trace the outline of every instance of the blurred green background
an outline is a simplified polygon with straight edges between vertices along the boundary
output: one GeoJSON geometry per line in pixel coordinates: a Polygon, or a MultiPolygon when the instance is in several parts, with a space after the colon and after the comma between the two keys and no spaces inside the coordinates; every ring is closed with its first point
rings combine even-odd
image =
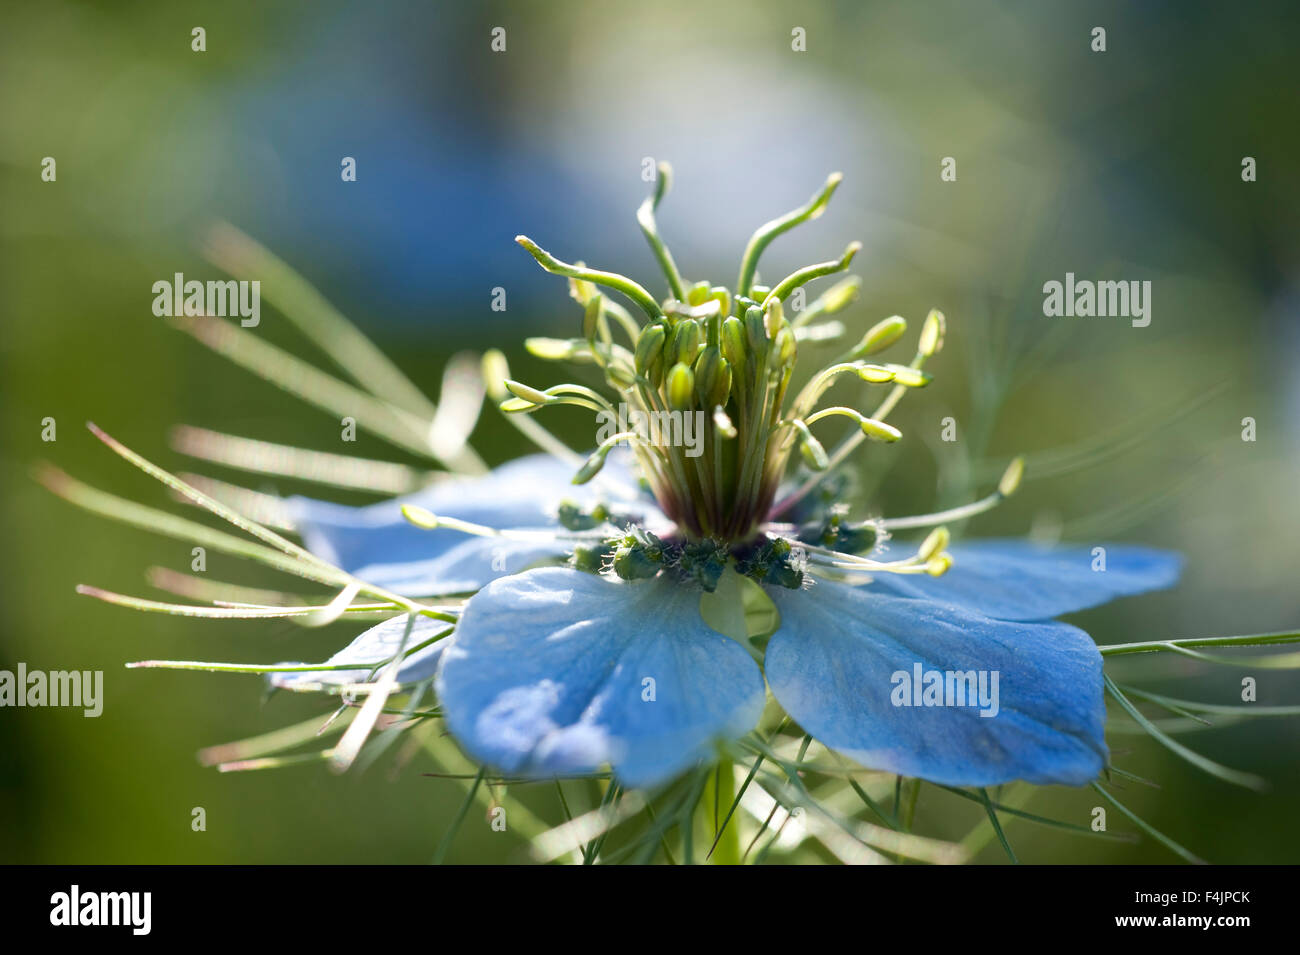
{"type": "MultiPolygon", "coordinates": [[[[522,378],[549,383],[517,345],[525,334],[574,334],[579,318],[562,285],[511,243],[523,231],[556,253],[661,284],[634,222],[644,157],[672,161],[678,180],[659,221],[686,275],[729,284],[751,229],[805,200],[835,168],[847,178],[826,216],[774,244],[763,262],[769,275],[832,256],[857,237],[863,298],[844,318],[854,336],[885,315],[945,311],[950,331],[934,385],[896,415],[910,440],[860,457],[866,508],[903,514],[986,490],[1010,455],[1100,444],[1082,468],[1029,480],[1016,501],[974,523],[971,532],[1137,541],[1184,551],[1188,570],[1179,588],[1076,616],[1102,642],[1269,631],[1297,626],[1300,304],[1297,13],[1294,3],[592,3],[41,3],[8,9],[0,38],[3,333],[0,337],[4,560],[0,668],[105,670],[106,704],[99,720],[65,709],[0,709],[0,862],[426,862],[463,793],[455,784],[384,764],[340,779],[319,766],[224,776],[196,764],[195,750],[302,720],[328,705],[283,694],[265,702],[257,678],[122,670],[135,659],[322,659],[351,636],[346,625],[308,632],[286,623],[179,620],[115,609],[73,594],[78,582],[157,597],[142,578],[149,565],[188,569],[190,546],[85,515],[41,489],[29,472],[42,459],[111,492],[185,511],[86,434],[88,418],[165,467],[198,469],[166,444],[175,423],[393,460],[410,460],[367,434],[344,448],[336,422],[205,351],[151,314],[153,281],[220,276],[198,253],[198,236],[213,219],[234,222],[293,264],[435,395],[443,363],[456,350],[505,347],[522,378]],[[1070,271],[1081,277],[1151,280],[1152,323],[1043,317],[1041,285],[1070,271]],[[340,182],[341,157],[357,158],[358,182],[340,182]],[[942,418],[958,420],[959,441],[939,441],[942,418]],[[940,181],[941,158],[957,159],[957,182],[940,181]],[[1257,159],[1258,182],[1241,181],[1242,157],[1257,159]],[[190,831],[194,806],[207,809],[207,832],[190,831]],[[1089,49],[1094,26],[1107,29],[1106,52],[1089,49]],[[41,442],[43,418],[57,419],[57,442],[41,442]],[[1242,418],[1257,420],[1258,441],[1241,441],[1242,418]],[[194,26],[205,27],[207,52],[190,51],[194,26]],[[495,286],[508,291],[505,313],[488,307],[495,286]],[[506,28],[506,52],[489,49],[494,26],[506,28]],[[45,156],[57,159],[57,182],[40,180],[45,156]],[[806,30],[806,52],[791,50],[793,28],[806,30]]],[[[1123,796],[1150,821],[1213,862],[1295,862],[1300,854],[1300,719],[1259,720],[1188,735],[1204,754],[1269,778],[1272,791],[1252,794],[1198,774],[1143,737],[1112,737],[1116,764],[1162,783],[1160,791],[1128,786],[1123,796]]],[[[1300,702],[1300,683],[1292,675],[1161,658],[1128,663],[1122,674],[1170,695],[1237,703],[1242,675],[1258,677],[1260,706],[1300,702]]],[[[1173,862],[1153,841],[1116,845],[1011,822],[1008,832],[1023,861],[1173,862]]],[[[980,819],[978,808],[926,787],[917,813],[925,833],[958,838],[980,819]]],[[[514,835],[465,826],[449,860],[523,860],[514,835]]],[[[1056,787],[1038,792],[1029,809],[1085,823],[1096,794],[1056,787]]],[[[474,442],[493,463],[525,450],[488,408],[474,442]]],[[[260,332],[315,362],[322,358],[265,305],[260,332]]],[[[212,577],[278,586],[273,577],[212,554],[212,577]]],[[[551,423],[576,446],[590,439],[584,422],[560,416],[551,423]]],[[[228,473],[217,475],[268,489],[303,491],[228,473]]],[[[554,819],[545,793],[522,797],[554,819]]]]}

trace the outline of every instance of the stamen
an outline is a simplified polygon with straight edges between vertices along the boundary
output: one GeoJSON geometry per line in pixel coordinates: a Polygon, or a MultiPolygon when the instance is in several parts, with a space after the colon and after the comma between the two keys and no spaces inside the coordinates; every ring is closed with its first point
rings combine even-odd
{"type": "Polygon", "coordinates": [[[954,521],[964,520],[990,510],[1012,495],[1018,488],[1024,473],[1024,458],[1016,457],[1008,466],[1000,482],[997,490],[983,499],[943,511],[929,514],[880,520],[879,524],[889,530],[897,530],[927,527],[954,521]]]}
{"type": "Polygon", "coordinates": [[[774,287],[764,300],[762,306],[765,310],[774,302],[784,300],[797,288],[806,284],[816,278],[846,270],[853,259],[862,246],[860,242],[854,241],[847,246],[840,259],[819,263],[801,268],[784,279],[774,287]]]}
{"type": "Polygon", "coordinates": [[[900,316],[892,316],[881,321],[870,328],[860,341],[845,357],[849,360],[863,358],[886,349],[896,342],[906,330],[907,322],[900,316]]]}
{"type": "Polygon", "coordinates": [[[835,415],[849,417],[857,422],[864,437],[893,443],[901,438],[903,433],[891,425],[887,424],[875,417],[867,417],[853,409],[841,406],[836,406],[819,410],[805,419],[806,423],[810,425],[823,418],[835,415]]]}
{"type": "MultiPolygon", "coordinates": [[[[775,504],[769,513],[769,518],[778,517],[803,498],[821,483],[827,474],[832,473],[860,444],[868,436],[866,431],[850,433],[831,454],[827,471],[814,473],[795,490],[775,504]]],[[[918,373],[927,359],[935,354],[942,345],[944,322],[943,314],[933,309],[927,317],[919,345],[917,354],[908,367],[918,373]]],[[[908,389],[897,382],[890,393],[870,417],[880,424],[897,404],[908,389]]]]}
{"type": "Polygon", "coordinates": [[[406,504],[401,507],[402,516],[410,523],[423,530],[445,529],[457,531],[468,535],[489,538],[498,538],[526,542],[547,542],[561,540],[586,540],[608,533],[604,530],[593,533],[578,531],[561,532],[536,529],[500,529],[443,515],[438,515],[418,505],[406,504]]]}
{"type": "Polygon", "coordinates": [[[670,189],[672,173],[671,166],[666,162],[658,162],[657,167],[656,187],[653,195],[647,198],[638,210],[637,219],[668,281],[671,292],[676,299],[684,301],[687,297],[684,283],[670,252],[659,236],[654,214],[659,204],[670,189]]]}
{"type": "MultiPolygon", "coordinates": [[[[583,463],[582,456],[570,449],[535,420],[527,416],[507,413],[504,418],[541,449],[568,465],[576,468],[583,463]]],[[[504,383],[510,376],[510,370],[504,354],[496,349],[491,349],[483,355],[482,364],[484,380],[489,397],[499,406],[508,399],[509,393],[504,383]]]]}
{"type": "Polygon", "coordinates": [[[562,262],[544,250],[526,236],[518,235],[515,241],[525,248],[539,263],[546,270],[556,274],[578,279],[611,288],[623,294],[636,303],[653,320],[663,317],[663,312],[658,303],[649,292],[633,280],[621,275],[587,268],[562,262]]]}
{"type": "Polygon", "coordinates": [[[737,295],[748,297],[757,268],[758,261],[763,251],[775,238],[799,224],[819,217],[824,211],[831,197],[843,178],[841,173],[837,172],[830,175],[822,189],[803,206],[760,226],[751,237],[743,254],[741,267],[736,286],[737,295]]]}

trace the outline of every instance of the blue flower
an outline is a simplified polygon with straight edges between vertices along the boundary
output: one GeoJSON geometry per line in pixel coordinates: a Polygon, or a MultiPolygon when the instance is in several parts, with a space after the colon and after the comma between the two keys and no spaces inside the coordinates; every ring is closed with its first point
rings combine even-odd
{"type": "MultiPolygon", "coordinates": [[[[1013,460],[994,494],[965,506],[930,515],[853,521],[828,480],[864,440],[892,443],[902,434],[885,420],[906,393],[931,381],[923,367],[942,347],[945,321],[937,310],[927,315],[910,365],[867,360],[896,342],[907,328],[902,318],[887,318],[795,392],[791,387],[801,341],[830,339],[843,328],[825,320],[855,298],[857,280],[845,280],[790,318],[784,305],[805,283],[846,268],[858,246],[836,260],[801,269],[771,287],[758,284],[757,257],[779,233],[819,215],[839,181],[836,175],[801,209],[766,224],[749,241],[735,288],[685,282],[658,235],[653,213],[668,188],[665,166],[658,187],[637,216],[668,278],[670,297],[661,303],[630,278],[562,262],[522,235],[518,240],[546,270],[565,276],[584,313],[582,338],[530,340],[535,356],[596,366],[606,390],[570,383],[539,389],[510,378],[502,358],[489,360],[488,389],[526,433],[554,452],[558,444],[532,418],[544,408],[578,407],[598,415],[597,447],[584,462],[540,454],[511,462],[485,476],[454,478],[407,497],[355,509],[301,498],[289,501],[291,517],[310,550],[356,577],[412,599],[467,594],[448,640],[419,646],[396,679],[410,683],[436,672],[435,689],[446,727],[471,758],[516,777],[586,774],[608,765],[626,787],[655,787],[713,756],[718,745],[755,729],[769,698],[822,744],[868,767],[960,787],[1019,781],[1083,785],[1107,766],[1101,655],[1087,633],[1052,618],[1123,596],[1173,585],[1180,569],[1176,555],[1137,547],[1042,548],[1016,540],[951,543],[946,524],[974,517],[1015,493],[1024,470],[1013,460]],[[889,389],[870,414],[821,401],[843,379],[889,389]],[[854,427],[830,452],[814,434],[814,424],[844,418],[854,427]],[[894,534],[928,530],[908,556],[893,557],[894,534]],[[645,314],[644,324],[600,289],[619,292],[645,314]],[[750,613],[777,623],[751,631],[750,613]]],[[[391,622],[369,632],[334,665],[395,652],[405,631],[391,622]]],[[[357,678],[347,670],[282,676],[280,685],[315,685],[357,678]]]]}
{"type": "MultiPolygon", "coordinates": [[[[307,538],[347,569],[380,580],[413,581],[408,597],[474,589],[441,656],[436,685],[448,728],[471,757],[517,776],[588,773],[609,763],[625,786],[653,786],[708,758],[716,743],[752,730],[765,706],[764,676],[777,703],[819,741],[866,766],[951,785],[991,785],[1015,780],[1080,785],[1096,778],[1106,764],[1100,654],[1089,635],[1052,617],[1175,583],[1180,565],[1176,555],[1144,548],[1105,545],[1106,569],[1101,571],[1091,548],[1045,548],[1021,541],[997,540],[953,545],[953,567],[942,576],[881,574],[862,585],[820,579],[807,588],[763,587],[781,615],[760,665],[740,641],[713,630],[700,616],[701,587],[666,570],[649,579],[627,580],[561,566],[493,571],[482,551],[497,539],[418,530],[399,516],[401,503],[430,502],[439,490],[368,508],[333,510],[334,521],[313,523],[307,538]],[[929,672],[999,672],[999,711],[986,719],[972,706],[894,706],[892,675],[920,665],[929,672]],[[424,541],[424,571],[445,578],[409,574],[424,541]],[[374,513],[398,517],[366,524],[374,513]],[[465,564],[447,559],[461,548],[465,564]]],[[[439,515],[502,526],[522,508],[572,495],[572,488],[545,457],[512,462],[484,479],[461,481],[461,507],[448,499],[439,515]]],[[[548,546],[510,552],[510,560],[528,561],[560,557],[565,541],[557,536],[548,546]]],[[[527,526],[557,528],[553,512],[530,511],[527,526]]],[[[378,658],[370,646],[359,657],[378,658]]],[[[314,502],[303,513],[321,514],[314,502]]]]}

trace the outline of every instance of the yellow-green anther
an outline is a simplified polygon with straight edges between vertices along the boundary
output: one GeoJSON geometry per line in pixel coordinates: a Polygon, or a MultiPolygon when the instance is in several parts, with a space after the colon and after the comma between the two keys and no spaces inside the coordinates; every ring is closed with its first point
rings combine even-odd
{"type": "Polygon", "coordinates": [[[898,340],[906,330],[907,322],[900,316],[891,316],[872,326],[850,353],[851,358],[860,358],[877,353],[887,348],[898,340]]]}
{"type": "Polygon", "coordinates": [[[527,236],[519,235],[515,241],[525,248],[543,268],[552,273],[604,286],[620,292],[636,303],[653,320],[661,317],[663,313],[658,303],[646,289],[634,281],[622,275],[587,268],[562,262],[541,248],[527,236]]]}
{"type": "Polygon", "coordinates": [[[939,577],[946,573],[953,565],[953,559],[951,555],[945,552],[938,555],[926,563],[926,573],[933,577],[939,577]]]}
{"type": "Polygon", "coordinates": [[[856,372],[861,380],[874,384],[888,383],[895,380],[896,374],[894,368],[872,364],[864,364],[856,368],[856,372]]]}
{"type": "Polygon", "coordinates": [[[778,365],[782,367],[788,366],[794,361],[797,350],[797,342],[792,328],[788,324],[779,330],[774,341],[774,351],[776,355],[778,365]]]}
{"type": "Polygon", "coordinates": [[[821,215],[842,178],[842,173],[836,172],[830,175],[821,190],[803,206],[764,224],[752,235],[743,254],[741,268],[736,287],[737,294],[748,296],[760,256],[765,248],[777,237],[800,223],[814,219],[821,215]]]}
{"type": "Polygon", "coordinates": [[[682,411],[692,408],[694,391],[694,375],[690,367],[680,362],[671,367],[666,376],[666,384],[668,401],[671,409],[682,411]]]}
{"type": "Polygon", "coordinates": [[[497,349],[490,349],[484,353],[481,363],[482,374],[486,390],[490,398],[495,402],[501,402],[508,393],[504,381],[510,377],[510,371],[507,361],[503,353],[497,349]]]}
{"type": "Polygon", "coordinates": [[[942,526],[936,528],[926,537],[918,550],[917,555],[918,560],[927,563],[945,549],[950,542],[950,533],[946,527],[942,526]]]}
{"type": "Polygon", "coordinates": [[[663,322],[656,322],[647,325],[641,332],[638,337],[635,350],[634,362],[637,373],[645,376],[647,372],[657,361],[661,359],[668,330],[667,325],[663,322]]]}
{"type": "Polygon", "coordinates": [[[672,363],[682,363],[689,364],[693,362],[698,354],[702,344],[703,334],[700,324],[694,320],[683,320],[678,323],[674,329],[671,343],[667,349],[666,360],[672,363]]]}
{"type": "Polygon", "coordinates": [[[823,446],[815,437],[804,422],[796,419],[790,423],[800,432],[800,452],[811,469],[818,471],[825,471],[829,465],[829,458],[823,446]]]}
{"type": "Polygon", "coordinates": [[[422,529],[429,530],[436,529],[440,526],[438,517],[425,508],[410,504],[403,504],[401,509],[402,516],[411,524],[422,529]]]}
{"type": "Polygon", "coordinates": [[[591,362],[593,355],[586,341],[580,339],[561,339],[545,337],[529,337],[524,343],[527,351],[534,356],[543,360],[560,361],[591,362]]]}
{"type": "Polygon", "coordinates": [[[572,484],[581,485],[588,482],[599,473],[605,463],[609,448],[602,444],[587,459],[572,478],[572,484]]]}
{"type": "Polygon", "coordinates": [[[894,383],[908,387],[923,387],[931,382],[932,376],[925,372],[911,366],[895,365],[888,365],[887,367],[894,372],[894,383]]]}
{"type": "Polygon", "coordinates": [[[1011,461],[998,484],[998,493],[1004,497],[1009,497],[1017,491],[1023,478],[1025,467],[1024,458],[1019,456],[1011,461]]]}
{"type": "Polygon", "coordinates": [[[932,309],[928,314],[924,322],[918,345],[918,353],[922,356],[927,358],[932,356],[940,350],[943,344],[946,323],[943,314],[937,310],[932,309]]]}
{"type": "Polygon", "coordinates": [[[869,438],[889,442],[898,441],[902,436],[901,431],[891,425],[875,419],[863,416],[860,420],[860,426],[863,433],[869,438]]]}
{"type": "Polygon", "coordinates": [[[511,397],[499,402],[498,407],[503,413],[512,414],[534,411],[541,406],[531,401],[515,397],[511,397]]]}
{"type": "Polygon", "coordinates": [[[814,301],[807,311],[811,311],[815,309],[817,314],[834,314],[851,304],[858,296],[862,282],[861,278],[857,276],[850,276],[838,282],[814,301]]]}
{"type": "Polygon", "coordinates": [[[734,439],[737,435],[736,429],[730,417],[721,406],[716,406],[713,412],[713,419],[715,426],[720,434],[727,439],[734,439]]]}
{"type": "Polygon", "coordinates": [[[509,391],[517,397],[536,405],[544,405],[550,403],[554,397],[544,392],[512,379],[506,379],[505,384],[509,391]]]}

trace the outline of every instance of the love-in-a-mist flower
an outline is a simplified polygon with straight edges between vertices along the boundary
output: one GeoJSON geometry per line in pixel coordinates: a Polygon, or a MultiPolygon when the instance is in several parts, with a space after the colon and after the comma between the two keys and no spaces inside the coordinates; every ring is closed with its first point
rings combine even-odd
{"type": "MultiPolygon", "coordinates": [[[[931,380],[924,367],[944,343],[944,317],[935,310],[924,319],[914,357],[906,365],[877,358],[906,333],[901,317],[880,322],[829,366],[807,374],[799,351],[843,332],[832,315],[854,300],[858,280],[846,279],[796,312],[807,282],[845,270],[859,246],[767,285],[758,283],[758,258],[781,233],[821,214],[840,180],[837,174],[806,205],[759,228],[746,247],[734,287],[685,280],[657,231],[655,212],[668,187],[668,168],[662,165],[656,191],[639,210],[638,221],[668,281],[663,300],[625,276],[560,261],[524,235],[516,240],[548,271],[565,277],[583,314],[580,335],[527,342],[533,355],[580,365],[586,382],[534,387],[512,379],[499,353],[485,359],[489,394],[547,452],[369,507],[353,508],[298,497],[289,501],[291,519],[310,551],[360,579],[411,599],[474,594],[447,622],[423,620],[414,635],[400,618],[373,629],[334,663],[371,660],[400,646],[420,648],[402,661],[394,679],[410,684],[432,676],[445,727],[473,759],[517,777],[588,773],[609,765],[625,787],[655,787],[714,755],[717,745],[753,730],[770,697],[816,741],[868,767],[956,786],[984,786],[1014,780],[1085,785],[1106,767],[1102,658],[1088,634],[1053,617],[1175,582],[1180,561],[1170,553],[1108,545],[1100,565],[1091,547],[1045,549],[1019,540],[950,543],[947,527],[995,506],[1017,489],[1024,467],[1014,460],[994,493],[966,506],[925,516],[856,518],[843,502],[843,472],[882,467],[901,433],[888,419],[903,396],[931,380]],[[596,450],[576,457],[541,427],[536,416],[562,407],[597,416],[596,450]],[[846,396],[839,405],[823,402],[836,385],[846,396]],[[867,440],[876,451],[850,457],[867,440]]],[[[319,672],[275,676],[280,686],[320,681],[319,672]]]]}

